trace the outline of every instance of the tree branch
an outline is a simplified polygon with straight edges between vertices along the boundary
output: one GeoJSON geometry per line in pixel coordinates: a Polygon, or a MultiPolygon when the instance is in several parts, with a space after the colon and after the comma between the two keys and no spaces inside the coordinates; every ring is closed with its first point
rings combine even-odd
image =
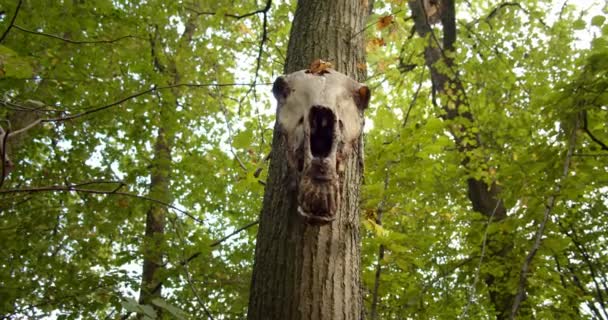
{"type": "MultiPolygon", "coordinates": [[[[258,219],[243,226],[237,229],[236,230],[220,239],[217,240],[210,244],[210,247],[215,247],[219,245],[230,238],[245,230],[258,224],[259,224],[260,220],[258,219]]],[[[191,255],[191,256],[184,260],[179,263],[183,265],[186,264],[190,262],[202,254],[202,252],[200,251],[191,255]]]]}
{"type": "Polygon", "coordinates": [[[418,97],[423,83],[425,72],[423,68],[422,70],[418,86],[412,99],[409,106],[403,121],[402,126],[403,127],[405,127],[408,121],[410,113],[417,100],[418,97]]]}
{"type": "MultiPolygon", "coordinates": [[[[259,9],[242,15],[225,13],[224,16],[226,17],[233,18],[237,20],[240,20],[257,14],[266,12],[268,11],[265,6],[265,8],[259,9]]],[[[193,8],[186,8],[186,10],[193,12],[198,15],[214,15],[218,14],[216,12],[208,11],[199,11],[193,8]]]]}
{"type": "Polygon", "coordinates": [[[14,24],[14,23],[19,12],[20,8],[22,4],[22,0],[19,0],[19,1],[15,10],[15,12],[8,27],[0,37],[0,43],[2,43],[8,34],[10,30],[12,27],[16,27],[14,24]]]}
{"type": "Polygon", "coordinates": [[[109,40],[73,40],[47,33],[29,30],[22,27],[18,25],[13,25],[13,27],[21,31],[29,34],[41,36],[55,39],[63,41],[70,44],[109,44],[114,43],[127,38],[144,39],[137,36],[130,35],[122,36],[118,38],[109,40]]]}
{"type": "Polygon", "coordinates": [[[203,221],[196,217],[188,211],[179,208],[169,203],[145,196],[124,192],[116,191],[126,184],[120,181],[91,181],[85,183],[61,185],[57,185],[37,187],[32,187],[17,189],[0,189],[0,194],[30,193],[51,192],[74,192],[95,194],[114,195],[120,195],[156,203],[172,209],[185,215],[192,219],[198,223],[203,224],[203,221]],[[81,187],[84,186],[94,184],[115,184],[119,184],[119,187],[109,190],[103,190],[83,188],[81,187]]]}
{"type": "Polygon", "coordinates": [[[210,246],[211,247],[215,247],[219,245],[230,238],[247,229],[256,225],[261,221],[258,219],[243,226],[237,229],[233,232],[229,234],[224,237],[213,242],[210,246]]]}
{"type": "MultiPolygon", "coordinates": [[[[496,7],[490,12],[486,18],[486,21],[491,19],[502,9],[509,6],[516,7],[518,8],[529,16],[530,16],[530,11],[523,7],[520,3],[516,2],[503,2],[496,7]]],[[[548,26],[544,21],[542,18],[538,18],[539,22],[546,28],[548,28],[548,26]]]]}
{"type": "Polygon", "coordinates": [[[254,75],[253,85],[248,92],[248,93],[255,88],[255,85],[259,76],[259,71],[261,66],[261,62],[264,46],[268,36],[268,12],[271,8],[272,0],[267,0],[265,8],[261,9],[258,13],[263,13],[262,39],[261,40],[259,46],[258,54],[256,63],[256,67],[254,75]]]}
{"type": "Polygon", "coordinates": [[[0,143],[0,160],[1,164],[0,183],[0,189],[4,183],[5,177],[7,174],[7,166],[9,165],[9,161],[7,157],[6,156],[6,144],[9,134],[9,129],[5,132],[0,126],[0,136],[2,141],[0,143]]]}
{"type": "MultiPolygon", "coordinates": [[[[221,111],[224,116],[228,133],[229,138],[230,150],[232,154],[243,171],[248,172],[248,169],[237,154],[233,145],[234,135],[233,129],[229,118],[228,116],[228,112],[223,102],[223,97],[221,89],[216,87],[217,93],[217,98],[219,106],[221,111]]],[[[215,70],[216,80],[218,80],[218,70],[216,65],[215,70]]]]}
{"type": "Polygon", "coordinates": [[[608,151],[608,146],[600,140],[594,136],[588,128],[588,123],[587,114],[586,110],[582,111],[583,125],[583,129],[587,135],[591,138],[591,140],[601,146],[601,150],[603,150],[608,151]]]}
{"type": "Polygon", "coordinates": [[[185,83],[177,84],[157,87],[155,84],[152,88],[131,95],[106,105],[89,109],[85,111],[76,114],[63,117],[53,118],[39,119],[31,123],[25,127],[10,133],[9,138],[31,129],[40,123],[51,122],[60,122],[70,120],[81,117],[113,107],[140,96],[161,90],[180,87],[190,87],[194,88],[207,87],[216,87],[239,86],[273,85],[270,83],[262,83],[258,84],[244,83],[211,83],[207,84],[185,83]]]}
{"type": "Polygon", "coordinates": [[[575,147],[576,141],[576,135],[579,125],[579,119],[577,119],[571,134],[568,148],[564,164],[561,178],[557,184],[553,193],[549,198],[544,214],[543,219],[536,234],[534,243],[530,251],[526,257],[522,266],[519,280],[517,293],[514,299],[511,312],[510,319],[515,319],[519,309],[520,305],[524,298],[525,294],[525,289],[527,282],[527,276],[530,265],[537,252],[540,247],[544,230],[549,219],[549,217],[555,205],[557,197],[561,188],[563,181],[567,178],[570,164],[575,147]]]}

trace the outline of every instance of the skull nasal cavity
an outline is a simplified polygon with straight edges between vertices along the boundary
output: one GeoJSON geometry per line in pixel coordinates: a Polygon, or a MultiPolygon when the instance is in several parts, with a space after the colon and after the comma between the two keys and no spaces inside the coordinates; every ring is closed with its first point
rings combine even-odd
{"type": "Polygon", "coordinates": [[[309,118],[309,123],[311,132],[310,139],[311,152],[314,157],[327,157],[331,152],[333,141],[334,132],[335,116],[333,112],[326,108],[318,106],[313,106],[310,111],[309,118]]]}

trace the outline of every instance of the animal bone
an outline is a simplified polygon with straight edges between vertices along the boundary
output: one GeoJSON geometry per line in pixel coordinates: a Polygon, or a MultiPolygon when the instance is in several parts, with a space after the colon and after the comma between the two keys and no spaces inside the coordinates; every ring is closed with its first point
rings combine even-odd
{"type": "Polygon", "coordinates": [[[311,223],[323,224],[334,220],[342,197],[341,185],[343,180],[344,166],[341,162],[358,146],[358,140],[363,128],[363,110],[368,106],[370,95],[368,87],[328,67],[321,72],[312,72],[308,70],[301,70],[276,79],[273,86],[273,93],[278,102],[277,119],[287,143],[287,153],[288,165],[296,174],[298,212],[311,223]]]}

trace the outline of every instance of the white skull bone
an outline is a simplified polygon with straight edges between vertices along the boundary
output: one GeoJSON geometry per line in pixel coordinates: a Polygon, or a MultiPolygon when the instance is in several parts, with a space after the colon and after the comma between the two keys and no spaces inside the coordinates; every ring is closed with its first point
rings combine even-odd
{"type": "Polygon", "coordinates": [[[345,75],[331,69],[327,69],[319,73],[313,73],[307,70],[301,70],[276,79],[273,88],[273,93],[278,101],[277,117],[279,125],[286,138],[289,166],[298,173],[298,210],[309,222],[324,223],[331,221],[339,205],[342,166],[341,162],[356,146],[363,127],[363,111],[369,102],[370,92],[368,88],[345,75]]]}

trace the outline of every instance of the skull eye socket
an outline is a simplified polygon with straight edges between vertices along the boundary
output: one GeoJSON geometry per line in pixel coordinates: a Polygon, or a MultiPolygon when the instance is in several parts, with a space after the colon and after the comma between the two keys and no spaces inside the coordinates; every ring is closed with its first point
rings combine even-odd
{"type": "Polygon", "coordinates": [[[309,117],[310,131],[311,132],[310,141],[311,152],[314,157],[325,158],[331,153],[333,142],[333,137],[335,121],[336,119],[334,113],[330,110],[326,108],[318,106],[313,106],[310,111],[309,117]]]}

